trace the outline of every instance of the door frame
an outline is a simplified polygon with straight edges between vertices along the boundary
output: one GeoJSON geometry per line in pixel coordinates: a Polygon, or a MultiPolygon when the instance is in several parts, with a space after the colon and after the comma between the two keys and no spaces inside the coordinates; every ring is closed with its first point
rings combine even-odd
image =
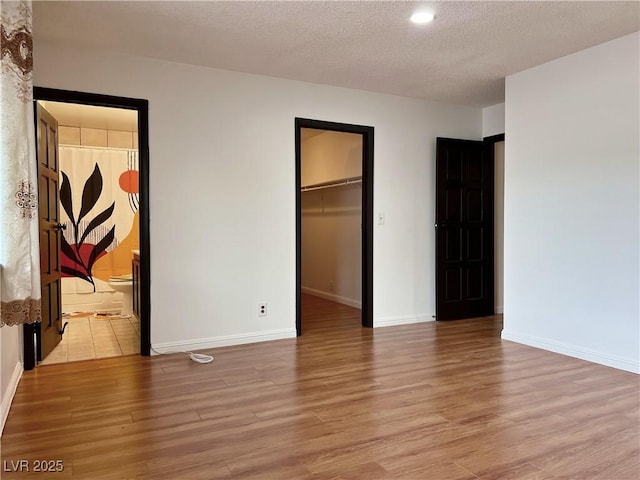
{"type": "Polygon", "coordinates": [[[505,141],[505,134],[503,133],[499,134],[485,137],[482,139],[487,149],[487,153],[493,154],[494,152],[495,144],[500,142],[505,141]]]}
{"type": "MultiPolygon", "coordinates": [[[[483,153],[489,157],[493,164],[493,168],[494,180],[495,178],[495,146],[497,143],[505,141],[505,133],[483,137],[483,145],[485,152],[483,153]]],[[[495,215],[494,213],[493,232],[493,237],[494,239],[492,249],[493,255],[493,264],[492,268],[493,272],[493,314],[497,315],[495,301],[496,296],[495,283],[496,279],[495,264],[495,215]]],[[[493,183],[493,207],[495,211],[495,180],[493,183]]],[[[503,243],[503,256],[504,254],[504,241],[503,243]]],[[[504,184],[503,186],[503,193],[504,191],[504,184]]],[[[504,284],[503,289],[504,291],[504,284]]]]}
{"type": "Polygon", "coordinates": [[[374,142],[374,127],[324,121],[295,117],[295,168],[296,248],[296,330],[297,336],[302,335],[302,306],[301,297],[302,267],[301,254],[302,250],[301,199],[301,128],[308,128],[347,133],[362,134],[362,231],[361,242],[362,267],[361,278],[362,285],[361,310],[361,321],[363,327],[373,328],[373,227],[374,221],[373,204],[374,142]]]}
{"type": "MultiPolygon", "coordinates": [[[[149,100],[56,89],[33,86],[33,101],[50,101],[135,110],[138,115],[139,198],[140,266],[140,317],[140,355],[149,357],[151,348],[150,333],[150,246],[149,211],[149,117],[148,113],[149,105],[149,100]]],[[[32,370],[36,363],[35,352],[35,325],[24,324],[24,370],[32,370]]]]}

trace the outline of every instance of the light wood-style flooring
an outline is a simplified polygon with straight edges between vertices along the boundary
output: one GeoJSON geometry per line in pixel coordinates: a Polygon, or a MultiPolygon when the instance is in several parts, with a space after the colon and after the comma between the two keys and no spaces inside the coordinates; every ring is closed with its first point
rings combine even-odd
{"type": "Polygon", "coordinates": [[[2,438],[3,470],[18,460],[62,460],[65,469],[59,474],[2,472],[2,479],[124,479],[405,480],[471,480],[508,479],[531,480],[638,480],[640,473],[639,376],[502,340],[500,317],[371,329],[360,328],[358,310],[305,295],[302,338],[215,349],[215,363],[199,366],[181,355],[145,358],[134,356],[43,366],[23,375],[2,438]]]}

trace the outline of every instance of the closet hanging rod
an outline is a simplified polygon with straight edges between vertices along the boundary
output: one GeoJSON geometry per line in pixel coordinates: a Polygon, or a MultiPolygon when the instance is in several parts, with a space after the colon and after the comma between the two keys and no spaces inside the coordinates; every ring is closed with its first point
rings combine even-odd
{"type": "Polygon", "coordinates": [[[357,184],[362,182],[362,176],[355,177],[351,177],[338,180],[331,181],[318,183],[300,187],[302,192],[311,191],[321,189],[330,188],[347,185],[353,184],[357,184]]]}

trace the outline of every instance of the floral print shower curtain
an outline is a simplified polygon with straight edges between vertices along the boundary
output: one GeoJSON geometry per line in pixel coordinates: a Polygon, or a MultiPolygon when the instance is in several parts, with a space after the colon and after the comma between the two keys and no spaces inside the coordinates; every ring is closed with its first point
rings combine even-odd
{"type": "Polygon", "coordinates": [[[111,276],[131,275],[132,249],[139,249],[138,210],[138,167],[137,152],[132,150],[66,146],[61,146],[59,161],[62,180],[60,222],[67,226],[62,237],[61,262],[62,278],[71,277],[90,284],[94,292],[111,291],[107,284],[111,276]]]}
{"type": "Polygon", "coordinates": [[[0,221],[1,309],[0,326],[37,322],[41,320],[40,293],[39,235],[37,190],[38,186],[35,139],[32,74],[32,10],[30,1],[1,1],[0,5],[1,19],[0,126],[0,221]]]}

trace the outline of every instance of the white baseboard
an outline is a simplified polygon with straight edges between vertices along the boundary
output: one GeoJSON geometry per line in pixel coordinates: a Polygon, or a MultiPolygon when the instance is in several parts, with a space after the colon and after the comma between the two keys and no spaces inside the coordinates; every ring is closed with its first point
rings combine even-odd
{"type": "Polygon", "coordinates": [[[16,392],[16,390],[23,372],[23,366],[21,362],[17,362],[6,391],[3,396],[0,408],[0,437],[1,437],[9,412],[11,404],[16,392]]]}
{"type": "Polygon", "coordinates": [[[430,315],[407,315],[405,316],[398,316],[390,317],[374,318],[374,328],[382,327],[402,325],[428,322],[435,321],[434,317],[430,315]]]}
{"type": "Polygon", "coordinates": [[[640,374],[640,361],[636,360],[624,358],[587,349],[577,346],[535,336],[507,330],[503,330],[501,334],[501,339],[515,342],[580,359],[634,373],[640,374]]]}
{"type": "MultiPolygon", "coordinates": [[[[152,348],[160,353],[169,353],[181,351],[190,351],[210,349],[214,348],[276,340],[291,338],[295,338],[297,334],[295,329],[283,329],[258,332],[243,334],[215,337],[175,342],[158,343],[152,344],[152,348]]],[[[152,355],[157,355],[152,349],[152,355]]]]}
{"type": "Polygon", "coordinates": [[[301,289],[302,293],[308,294],[339,303],[350,306],[356,308],[361,309],[361,302],[357,300],[337,295],[334,293],[327,292],[302,286],[301,289]]]}
{"type": "Polygon", "coordinates": [[[498,305],[500,306],[495,306],[494,310],[495,312],[495,314],[502,314],[504,313],[504,309],[503,305],[498,305]]]}

